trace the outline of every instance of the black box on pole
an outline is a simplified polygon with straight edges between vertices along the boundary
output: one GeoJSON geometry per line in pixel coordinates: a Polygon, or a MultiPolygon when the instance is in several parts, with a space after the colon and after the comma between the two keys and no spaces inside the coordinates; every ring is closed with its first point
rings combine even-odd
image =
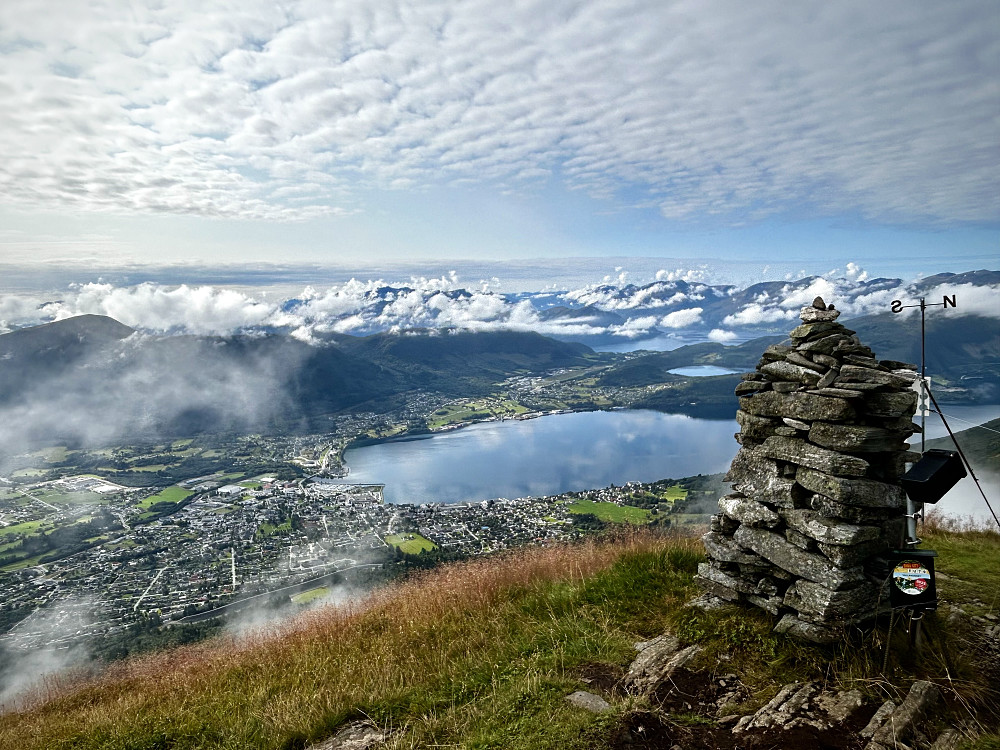
{"type": "Polygon", "coordinates": [[[937,449],[925,451],[922,456],[900,479],[901,485],[911,500],[918,503],[935,503],[942,497],[961,479],[966,476],[967,472],[957,452],[937,449]]]}

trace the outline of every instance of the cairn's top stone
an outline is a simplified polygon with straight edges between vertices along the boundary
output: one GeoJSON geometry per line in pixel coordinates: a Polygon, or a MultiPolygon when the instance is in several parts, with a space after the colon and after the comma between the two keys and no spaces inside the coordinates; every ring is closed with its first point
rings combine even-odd
{"type": "Polygon", "coordinates": [[[821,297],[817,296],[811,305],[803,307],[800,312],[801,319],[804,323],[823,322],[833,322],[839,317],[840,312],[836,310],[832,304],[827,305],[821,297]]]}

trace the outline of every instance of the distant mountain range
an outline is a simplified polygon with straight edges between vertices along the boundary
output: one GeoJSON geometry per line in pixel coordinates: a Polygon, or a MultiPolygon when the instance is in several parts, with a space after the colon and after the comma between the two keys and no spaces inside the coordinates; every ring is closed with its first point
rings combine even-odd
{"type": "MultiPolygon", "coordinates": [[[[138,331],[105,316],[85,315],[0,335],[0,452],[13,450],[25,441],[67,435],[98,442],[111,436],[147,432],[170,434],[238,430],[303,431],[315,430],[319,416],[351,410],[385,411],[401,404],[400,395],[416,390],[455,396],[473,396],[493,392],[497,383],[513,375],[542,373],[559,368],[601,363],[607,365],[597,384],[633,388],[673,380],[682,383],[674,392],[652,396],[636,405],[670,411],[700,406],[702,415],[723,416],[736,408],[731,391],[738,376],[691,379],[666,374],[677,367],[711,364],[743,372],[753,369],[766,345],[784,339],[784,333],[731,346],[708,341],[665,352],[597,353],[583,344],[558,340],[528,331],[498,330],[424,329],[358,336],[328,332],[312,337],[310,344],[284,333],[256,333],[226,336],[155,335],[138,331]]],[[[953,400],[994,401],[1000,398],[1000,335],[995,318],[931,315],[927,323],[927,366],[937,386],[953,400]]],[[[919,363],[919,328],[913,319],[887,313],[851,320],[848,324],[883,358],[919,363]]]]}
{"type": "Polygon", "coordinates": [[[93,441],[110,435],[173,434],[234,430],[308,430],[317,416],[351,409],[383,411],[396,405],[394,399],[404,392],[420,390],[465,397],[490,392],[496,383],[513,374],[529,374],[586,364],[596,355],[584,345],[557,341],[532,332],[417,331],[359,337],[331,334],[322,342],[309,344],[287,335],[191,336],[157,336],[142,334],[107,317],[87,315],[0,335],[0,453],[30,441],[65,435],[93,441]]]}

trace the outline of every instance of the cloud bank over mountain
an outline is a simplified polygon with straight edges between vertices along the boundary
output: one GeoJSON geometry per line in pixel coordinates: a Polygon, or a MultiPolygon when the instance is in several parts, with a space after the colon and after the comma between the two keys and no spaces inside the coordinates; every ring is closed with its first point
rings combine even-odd
{"type": "Polygon", "coordinates": [[[946,295],[959,301],[948,315],[1000,318],[1000,272],[986,271],[939,275],[912,282],[895,279],[871,279],[859,266],[850,263],[845,274],[761,282],[744,287],[706,283],[696,273],[664,272],[648,283],[631,284],[624,272],[617,278],[571,290],[510,293],[495,292],[489,283],[466,284],[454,273],[435,278],[412,278],[405,282],[351,280],[322,289],[306,288],[298,295],[277,300],[249,291],[220,287],[143,283],[127,286],[96,282],[74,285],[60,298],[25,294],[0,296],[0,331],[86,314],[106,315],[141,331],[204,335],[283,331],[309,343],[331,334],[361,335],[418,328],[449,328],[474,331],[508,330],[536,332],[555,337],[592,343],[639,342],[655,336],[688,335],[724,343],[788,329],[798,317],[798,310],[818,296],[836,304],[846,319],[887,312],[894,298],[913,305],[922,297],[938,302],[946,295]]]}

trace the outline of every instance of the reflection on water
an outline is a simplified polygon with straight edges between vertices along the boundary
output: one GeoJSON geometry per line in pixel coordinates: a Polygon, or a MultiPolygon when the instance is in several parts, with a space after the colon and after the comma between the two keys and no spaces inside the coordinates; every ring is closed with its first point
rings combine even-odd
{"type": "Polygon", "coordinates": [[[352,482],[384,482],[387,502],[454,502],[497,498],[547,495],[637,481],[646,481],[725,471],[739,447],[732,436],[739,429],[735,421],[699,419],[650,411],[614,411],[552,415],[535,419],[484,423],[415,440],[395,441],[349,450],[345,455],[352,482]]]}
{"type": "MultiPolygon", "coordinates": [[[[649,411],[611,411],[553,415],[532,420],[483,423],[445,433],[348,450],[345,457],[352,482],[386,483],[385,497],[388,502],[455,502],[503,497],[539,496],[637,481],[650,481],[726,471],[738,447],[732,435],[739,430],[736,421],[698,419],[649,411]]],[[[994,522],[974,483],[967,476],[937,504],[944,515],[975,518],[983,522],[994,522]]],[[[953,430],[958,431],[1000,417],[1000,405],[965,406],[941,404],[953,430]]],[[[976,470],[992,503],[1000,508],[1000,478],[994,473],[976,470]]],[[[939,416],[927,417],[928,438],[946,435],[939,416]]],[[[918,434],[909,441],[915,451],[921,446],[918,434]]]]}
{"type": "Polygon", "coordinates": [[[668,370],[667,373],[692,377],[700,377],[733,374],[739,371],[712,365],[698,365],[696,366],[688,366],[668,370]]]}

